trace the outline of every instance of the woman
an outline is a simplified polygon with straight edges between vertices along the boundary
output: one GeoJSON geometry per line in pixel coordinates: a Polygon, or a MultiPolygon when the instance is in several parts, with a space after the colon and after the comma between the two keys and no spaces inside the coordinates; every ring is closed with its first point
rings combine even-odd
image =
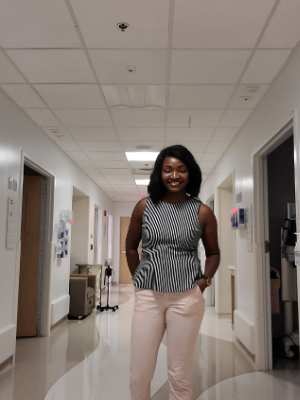
{"type": "Polygon", "coordinates": [[[133,277],[135,293],[135,300],[131,339],[130,387],[132,400],[150,400],[150,384],[154,373],[159,347],[166,330],[167,346],[168,372],[170,391],[170,400],[190,400],[192,395],[191,386],[191,370],[194,350],[204,310],[203,292],[210,283],[218,267],[220,258],[217,236],[217,225],[213,212],[197,198],[201,183],[201,171],[192,154],[184,146],[176,145],[163,149],[156,160],[148,188],[149,197],[141,200],[134,208],[126,241],[126,251],[128,264],[133,277]],[[203,275],[201,271],[200,261],[197,255],[197,247],[201,237],[207,256],[203,275]],[[137,249],[142,238],[142,254],[140,262],[137,249]]]}

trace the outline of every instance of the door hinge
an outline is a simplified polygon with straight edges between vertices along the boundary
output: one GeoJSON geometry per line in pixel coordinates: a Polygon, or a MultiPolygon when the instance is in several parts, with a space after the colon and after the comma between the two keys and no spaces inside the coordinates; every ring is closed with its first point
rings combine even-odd
{"type": "Polygon", "coordinates": [[[265,253],[269,253],[270,249],[269,251],[269,241],[266,240],[265,243],[265,253]]]}

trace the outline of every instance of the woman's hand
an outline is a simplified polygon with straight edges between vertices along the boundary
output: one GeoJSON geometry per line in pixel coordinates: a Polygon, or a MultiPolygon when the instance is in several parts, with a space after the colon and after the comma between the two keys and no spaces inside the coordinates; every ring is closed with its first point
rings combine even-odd
{"type": "Polygon", "coordinates": [[[206,280],[204,278],[200,278],[197,282],[198,285],[202,293],[203,293],[207,286],[206,280]]]}

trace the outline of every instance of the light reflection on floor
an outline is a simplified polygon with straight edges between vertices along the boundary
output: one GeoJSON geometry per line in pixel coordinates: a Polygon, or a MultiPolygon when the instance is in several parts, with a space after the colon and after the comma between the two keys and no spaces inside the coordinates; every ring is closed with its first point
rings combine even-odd
{"type": "MultiPolygon", "coordinates": [[[[14,368],[0,376],[0,400],[7,400],[90,400],[113,399],[130,400],[128,383],[129,343],[133,302],[133,291],[131,286],[112,287],[110,304],[120,304],[117,312],[104,312],[100,314],[96,311],[83,321],[65,321],[53,330],[50,338],[39,338],[17,340],[16,364],[14,368]]],[[[285,400],[294,400],[299,392],[300,376],[298,371],[274,371],[267,373],[255,372],[249,360],[235,343],[235,337],[229,318],[216,319],[213,308],[207,308],[196,347],[193,368],[193,400],[253,399],[278,400],[280,394],[285,393],[285,400]]],[[[166,348],[164,340],[160,348],[156,371],[151,390],[153,400],[168,400],[168,392],[166,358],[166,348]]],[[[106,304],[105,295],[102,299],[102,305],[106,304]]]]}

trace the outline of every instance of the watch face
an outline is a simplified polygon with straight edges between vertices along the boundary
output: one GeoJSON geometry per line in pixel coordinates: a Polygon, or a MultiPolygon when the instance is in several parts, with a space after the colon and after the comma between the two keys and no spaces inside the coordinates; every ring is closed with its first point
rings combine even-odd
{"type": "Polygon", "coordinates": [[[208,286],[210,286],[212,281],[211,282],[211,278],[207,278],[207,280],[206,281],[208,286]]]}

